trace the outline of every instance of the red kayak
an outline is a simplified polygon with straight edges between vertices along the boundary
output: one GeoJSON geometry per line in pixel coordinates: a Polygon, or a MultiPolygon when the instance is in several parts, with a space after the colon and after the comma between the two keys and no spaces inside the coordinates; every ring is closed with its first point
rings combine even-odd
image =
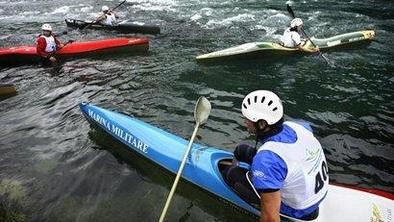
{"type": "MultiPolygon", "coordinates": [[[[93,55],[124,52],[146,52],[149,48],[149,38],[113,38],[115,39],[98,40],[94,41],[82,42],[75,42],[67,44],[63,48],[56,52],[56,57],[61,58],[93,55]]],[[[10,63],[35,63],[40,62],[40,58],[36,52],[36,46],[18,46],[20,47],[4,48],[0,48],[0,65],[10,65],[10,63]]]]}

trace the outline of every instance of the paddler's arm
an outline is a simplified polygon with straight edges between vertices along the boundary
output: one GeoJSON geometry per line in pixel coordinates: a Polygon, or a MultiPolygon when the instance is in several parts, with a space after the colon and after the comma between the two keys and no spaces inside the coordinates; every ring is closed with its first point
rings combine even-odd
{"type": "Polygon", "coordinates": [[[62,48],[64,46],[56,36],[53,36],[56,44],[56,50],[58,50],[62,48]]]}
{"type": "Polygon", "coordinates": [[[297,46],[299,50],[312,53],[318,52],[321,50],[317,47],[309,47],[310,44],[307,44],[309,39],[305,39],[307,40],[301,41],[300,45],[299,43],[298,46],[297,46]]]}
{"type": "Polygon", "coordinates": [[[253,160],[251,168],[252,176],[251,181],[254,187],[260,195],[261,215],[260,222],[270,222],[272,221],[277,222],[281,221],[279,215],[281,202],[280,189],[284,186],[284,182],[287,175],[287,166],[283,159],[277,154],[271,151],[267,150],[260,150],[256,155],[253,160]]]}
{"type": "Polygon", "coordinates": [[[40,37],[39,39],[38,37],[36,51],[38,55],[44,58],[48,58],[46,57],[50,54],[46,52],[45,53],[46,44],[46,40],[44,38],[40,37]]]}
{"type": "Polygon", "coordinates": [[[280,222],[280,213],[279,215],[281,200],[280,191],[279,190],[275,191],[263,192],[261,195],[261,211],[260,222],[280,222]]]}
{"type": "Polygon", "coordinates": [[[317,47],[310,48],[305,46],[305,44],[300,44],[299,46],[298,44],[298,49],[302,51],[313,53],[318,52],[321,50],[317,47]]]}
{"type": "Polygon", "coordinates": [[[95,23],[103,21],[105,18],[106,20],[106,14],[101,13],[101,15],[97,17],[95,21],[92,23],[95,23]]]}
{"type": "Polygon", "coordinates": [[[305,41],[301,41],[301,36],[297,33],[296,33],[292,35],[292,38],[293,42],[297,45],[296,47],[301,51],[309,52],[312,53],[320,51],[318,47],[314,48],[307,47],[310,45],[305,43],[309,42],[308,41],[308,39],[305,41]]]}

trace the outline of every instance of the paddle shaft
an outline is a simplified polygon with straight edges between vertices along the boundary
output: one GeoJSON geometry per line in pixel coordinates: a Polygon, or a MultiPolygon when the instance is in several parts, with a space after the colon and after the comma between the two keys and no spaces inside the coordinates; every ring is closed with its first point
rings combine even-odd
{"type": "Polygon", "coordinates": [[[125,3],[127,0],[125,0],[119,4],[115,7],[109,10],[110,11],[112,11],[116,9],[125,3]]]}
{"type": "Polygon", "coordinates": [[[49,58],[54,55],[61,49],[65,47],[67,45],[75,41],[69,40],[68,42],[63,45],[64,46],[60,48],[55,50],[55,51],[50,54],[51,55],[47,57],[49,58]]]}
{"type": "MultiPolygon", "coordinates": [[[[84,25],[86,26],[82,25],[83,26],[85,27],[79,28],[82,30],[92,25],[97,23],[101,17],[101,15],[99,18],[92,22],[87,24],[88,25],[84,25]]],[[[119,4],[115,7],[109,10],[109,11],[113,11],[125,3],[127,0],[125,0],[119,4]]]]}
{"type": "MultiPolygon", "coordinates": [[[[301,30],[303,33],[315,48],[317,47],[314,43],[309,37],[306,33],[302,27],[301,30]]],[[[322,54],[320,50],[319,51],[319,55],[329,64],[330,64],[327,58],[322,54]]]]}
{"type": "Polygon", "coordinates": [[[200,123],[197,122],[195,127],[191,138],[186,151],[185,153],[179,169],[178,171],[175,179],[170,192],[168,196],[164,207],[160,217],[159,222],[163,222],[168,209],[175,191],[180,178],[185,165],[193,142],[198,130],[200,123]]]}

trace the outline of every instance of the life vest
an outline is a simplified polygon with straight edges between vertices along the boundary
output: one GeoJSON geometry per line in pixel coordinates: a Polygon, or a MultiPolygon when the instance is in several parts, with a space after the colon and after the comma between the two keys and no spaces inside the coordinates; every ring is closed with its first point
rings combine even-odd
{"type": "Polygon", "coordinates": [[[48,37],[43,35],[39,36],[42,37],[46,40],[46,45],[45,52],[49,53],[55,51],[56,51],[56,44],[55,39],[52,35],[48,37]]]}
{"type": "Polygon", "coordinates": [[[328,169],[327,164],[323,150],[320,144],[313,134],[302,126],[293,122],[286,121],[285,124],[295,131],[298,140],[294,143],[285,143],[270,141],[266,142],[259,148],[257,152],[264,150],[268,150],[273,152],[280,156],[287,165],[287,174],[283,186],[280,190],[281,196],[281,201],[288,206],[294,209],[305,209],[316,204],[324,198],[328,190],[328,169]]]}
{"type": "Polygon", "coordinates": [[[101,23],[107,25],[111,25],[111,26],[116,24],[117,18],[116,20],[115,14],[111,13],[106,14],[104,15],[106,18],[104,20],[103,19],[101,23]]]}
{"type": "Polygon", "coordinates": [[[281,40],[284,46],[287,47],[297,47],[300,43],[301,45],[301,38],[298,32],[294,31],[291,31],[290,28],[287,28],[284,32],[281,38],[281,40]]]}

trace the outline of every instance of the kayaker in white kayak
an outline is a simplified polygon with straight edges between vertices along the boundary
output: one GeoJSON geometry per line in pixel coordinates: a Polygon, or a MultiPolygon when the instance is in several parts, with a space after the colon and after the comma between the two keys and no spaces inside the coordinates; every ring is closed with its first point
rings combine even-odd
{"type": "Polygon", "coordinates": [[[242,113],[245,118],[244,122],[249,133],[256,135],[256,146],[242,143],[237,146],[234,152],[235,160],[233,166],[228,167],[223,173],[225,180],[243,199],[252,204],[261,208],[261,222],[280,222],[280,213],[297,219],[310,220],[316,218],[319,212],[319,205],[327,194],[329,178],[327,164],[323,150],[318,140],[314,137],[310,125],[304,122],[284,121],[284,115],[282,103],[278,96],[274,92],[263,90],[258,90],[248,94],[244,99],[242,105],[242,113]],[[249,164],[250,168],[244,166],[243,162],[249,164]]]}
{"type": "Polygon", "coordinates": [[[116,25],[118,17],[115,13],[110,10],[108,6],[103,6],[102,9],[102,14],[98,17],[96,21],[101,23],[101,24],[113,26],[114,25],[116,25]]]}
{"type": "Polygon", "coordinates": [[[63,45],[52,33],[52,27],[48,24],[43,24],[41,30],[42,28],[42,34],[38,36],[37,42],[37,46],[36,50],[38,55],[42,58],[44,64],[46,64],[49,62],[54,63],[56,62],[56,58],[54,57],[54,53],[58,50],[63,47],[63,45]]]}
{"type": "Polygon", "coordinates": [[[305,47],[305,43],[308,41],[303,41],[302,42],[300,33],[301,33],[303,26],[303,21],[299,18],[295,18],[290,22],[290,27],[285,30],[281,38],[281,39],[283,46],[292,48],[296,48],[296,47],[303,51],[312,52],[318,52],[320,48],[311,48],[305,47]]]}

